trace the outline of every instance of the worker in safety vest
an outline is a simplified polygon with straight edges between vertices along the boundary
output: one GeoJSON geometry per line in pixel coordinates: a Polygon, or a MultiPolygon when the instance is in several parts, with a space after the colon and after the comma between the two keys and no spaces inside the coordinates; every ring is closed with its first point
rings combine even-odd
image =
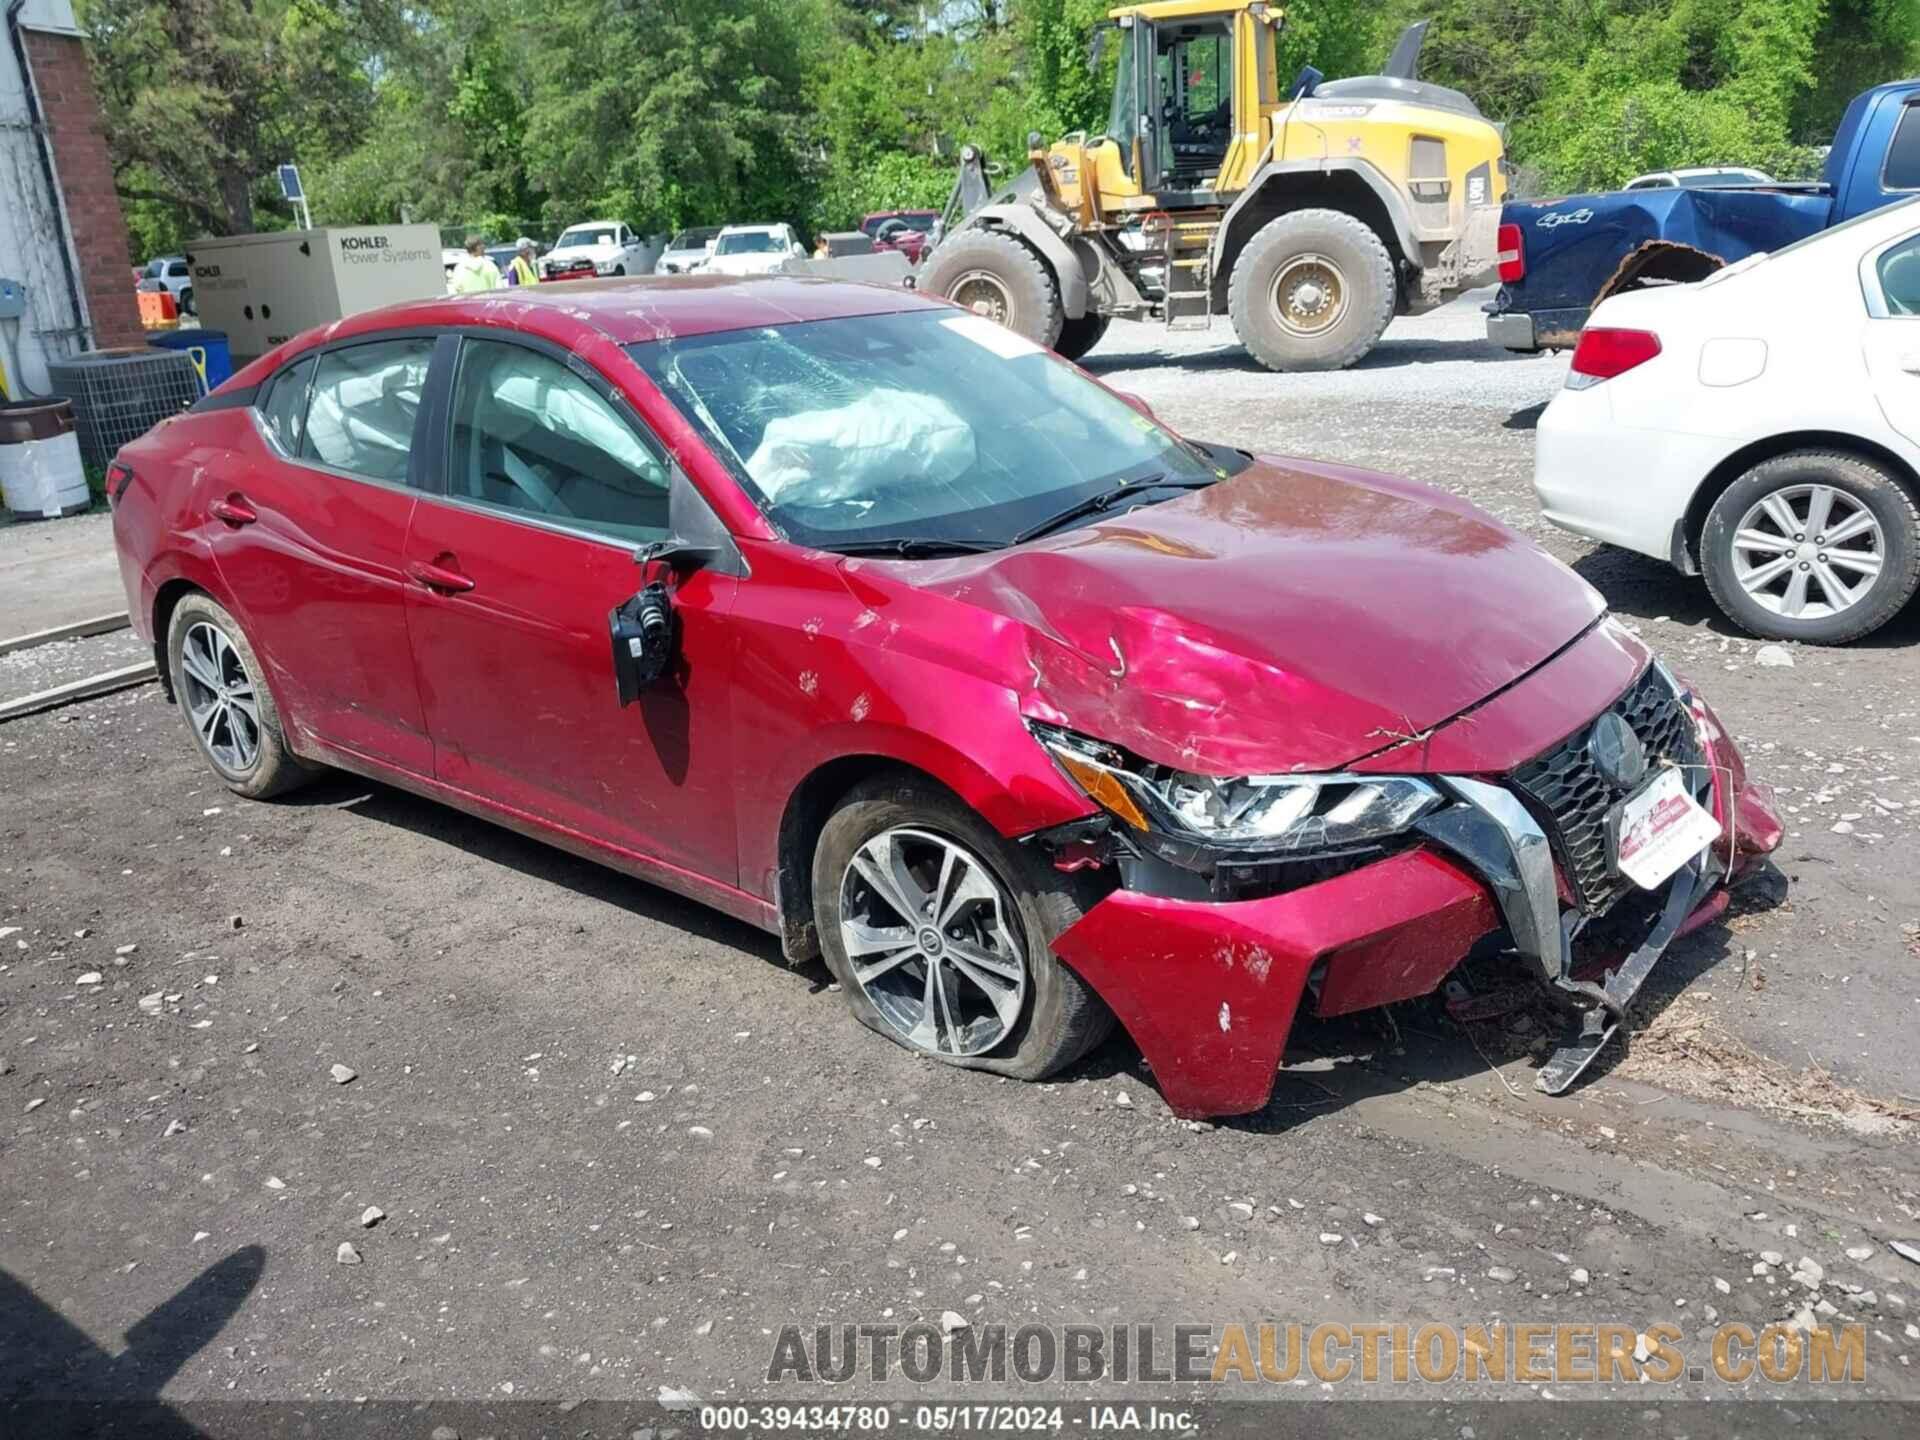
{"type": "Polygon", "coordinates": [[[534,261],[536,250],[535,242],[531,238],[522,236],[517,242],[516,254],[508,267],[507,284],[518,286],[539,284],[540,280],[534,261]]]}
{"type": "Polygon", "coordinates": [[[485,238],[475,237],[466,242],[466,255],[453,267],[451,289],[454,294],[470,294],[501,288],[503,282],[499,269],[487,255],[485,238]]]}

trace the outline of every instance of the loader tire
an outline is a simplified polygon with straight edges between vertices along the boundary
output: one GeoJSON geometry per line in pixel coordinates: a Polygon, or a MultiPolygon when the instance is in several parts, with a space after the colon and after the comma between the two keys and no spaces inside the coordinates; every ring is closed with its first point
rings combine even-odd
{"type": "Polygon", "coordinates": [[[1090,310],[1080,318],[1065,318],[1053,348],[1057,354],[1070,361],[1077,361],[1095,347],[1106,332],[1110,322],[1109,318],[1090,310]]]}
{"type": "Polygon", "coordinates": [[[946,239],[929,262],[918,289],[950,300],[999,323],[1038,344],[1052,348],[1060,336],[1063,317],[1056,281],[1031,248],[1017,239],[997,231],[976,228],[946,239]]]}
{"type": "Polygon", "coordinates": [[[1238,337],[1256,359],[1275,372],[1333,370],[1348,367],[1370,352],[1393,316],[1396,294],[1393,263],[1384,243],[1369,226],[1347,213],[1326,209],[1292,211],[1269,222],[1250,239],[1233,266],[1229,290],[1229,312],[1238,337]]]}

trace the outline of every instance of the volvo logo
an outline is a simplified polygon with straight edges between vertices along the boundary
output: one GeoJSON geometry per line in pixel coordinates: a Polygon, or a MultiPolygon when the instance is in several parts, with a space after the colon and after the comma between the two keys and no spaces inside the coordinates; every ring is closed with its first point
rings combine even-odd
{"type": "Polygon", "coordinates": [[[1642,742],[1625,720],[1615,712],[1610,711],[1601,715],[1593,725],[1586,747],[1589,758],[1603,779],[1617,790],[1626,791],[1639,784],[1647,772],[1647,759],[1642,742]]]}

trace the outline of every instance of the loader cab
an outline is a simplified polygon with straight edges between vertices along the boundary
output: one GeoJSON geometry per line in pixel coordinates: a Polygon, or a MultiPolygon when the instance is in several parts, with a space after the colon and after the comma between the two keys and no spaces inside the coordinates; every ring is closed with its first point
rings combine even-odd
{"type": "Polygon", "coordinates": [[[1213,13],[1154,18],[1151,11],[1118,14],[1114,20],[1120,48],[1107,134],[1117,148],[1119,165],[1137,192],[1155,195],[1165,204],[1207,204],[1212,193],[1237,190],[1263,140],[1261,118],[1276,99],[1272,42],[1264,29],[1264,17],[1234,6],[1213,13]]]}

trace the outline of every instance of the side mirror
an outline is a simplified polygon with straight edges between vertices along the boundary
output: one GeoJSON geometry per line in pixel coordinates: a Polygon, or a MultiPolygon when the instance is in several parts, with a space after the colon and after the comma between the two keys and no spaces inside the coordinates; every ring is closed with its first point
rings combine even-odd
{"type": "Polygon", "coordinates": [[[635,702],[642,691],[656,682],[667,669],[675,651],[676,625],[671,596],[664,581],[654,581],[613,611],[608,616],[619,705],[623,708],[635,702]]]}
{"type": "Polygon", "coordinates": [[[1295,77],[1289,90],[1289,100],[1310,98],[1324,78],[1324,73],[1311,65],[1303,65],[1295,77]]]}

